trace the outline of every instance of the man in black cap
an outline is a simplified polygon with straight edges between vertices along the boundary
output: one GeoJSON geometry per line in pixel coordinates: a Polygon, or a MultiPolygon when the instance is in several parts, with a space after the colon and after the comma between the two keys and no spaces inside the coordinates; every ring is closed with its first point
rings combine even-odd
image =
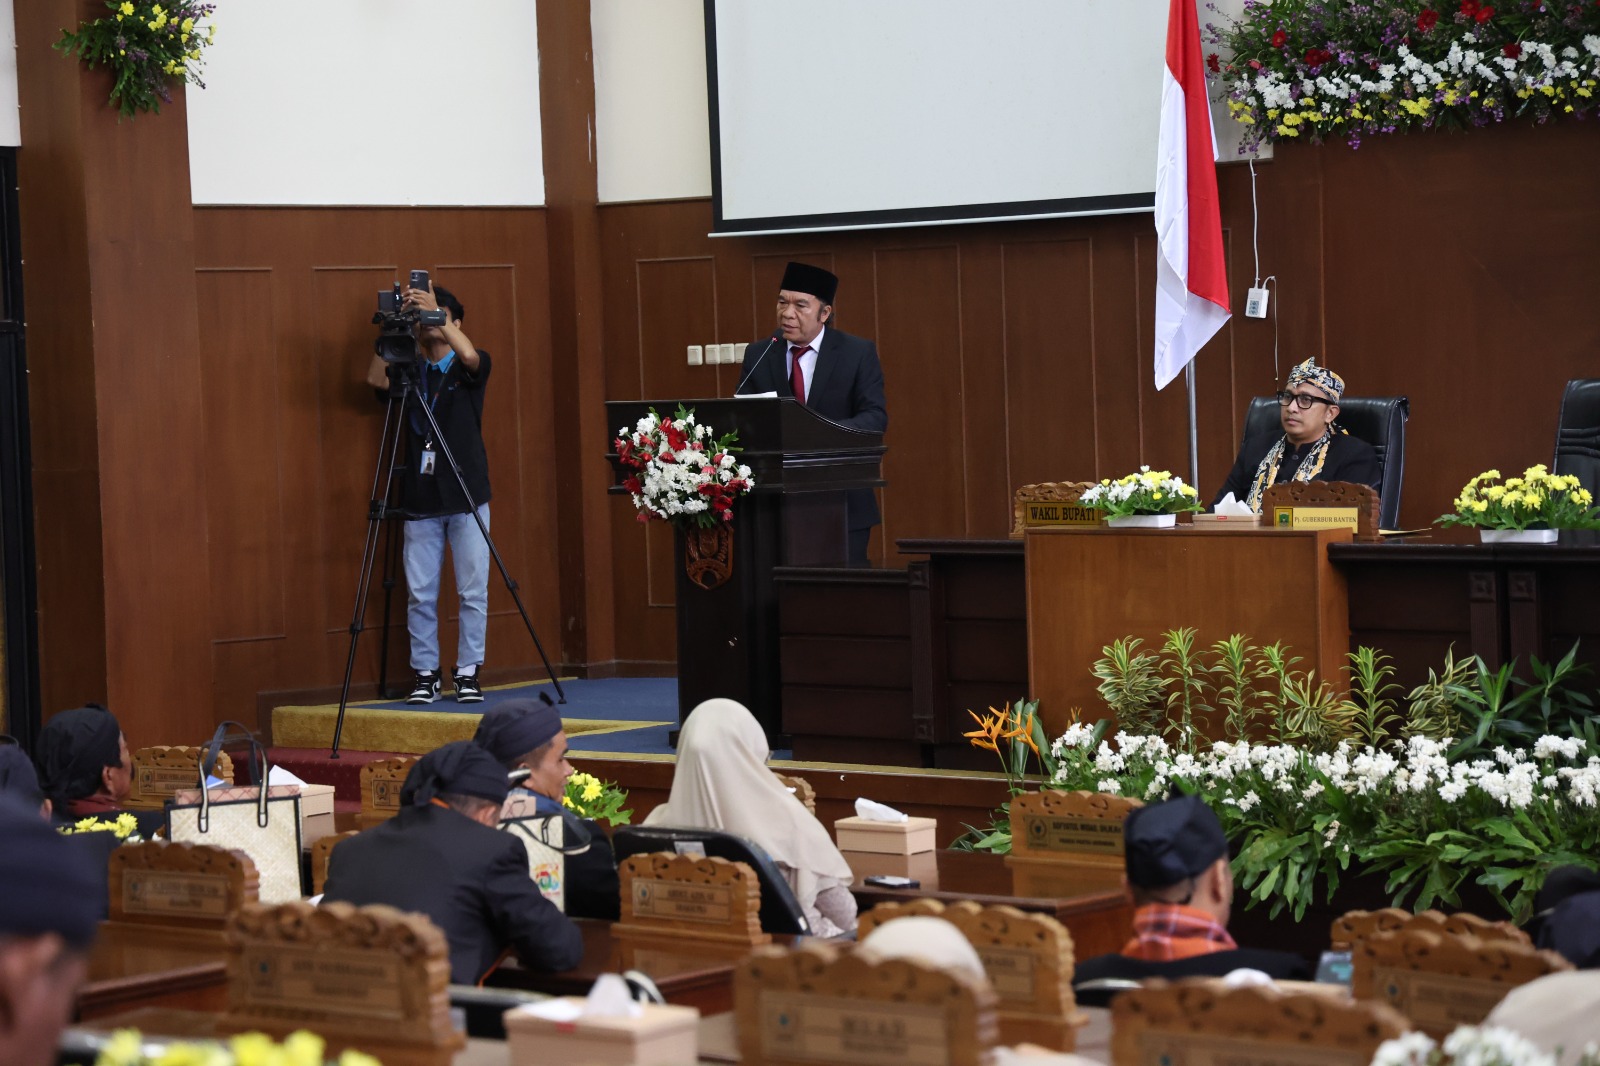
{"type": "MultiPolygon", "coordinates": [[[[882,370],[874,343],[831,328],[838,278],[828,270],[791,261],[785,269],[777,299],[778,327],[770,339],[751,344],[744,352],[745,372],[734,393],[776,392],[780,396],[791,397],[819,414],[845,427],[882,434],[888,425],[882,370]]],[[[871,530],[881,519],[873,490],[863,489],[848,493],[848,558],[852,566],[868,566],[867,548],[871,530]]]]}
{"type": "Polygon", "coordinates": [[[487,751],[470,741],[457,741],[421,757],[408,776],[401,791],[401,809],[394,819],[342,842],[332,851],[324,898],[360,905],[383,904],[427,915],[444,933],[451,948],[451,980],[458,984],[477,984],[509,949],[529,968],[552,971],[574,968],[583,959],[583,940],[577,927],[541,894],[529,875],[528,852],[519,837],[495,829],[508,791],[506,771],[487,751]]]}
{"type": "Polygon", "coordinates": [[[534,795],[537,816],[559,816],[563,821],[564,909],[569,916],[616,920],[620,914],[620,889],[613,851],[603,829],[593,820],[580,819],[562,804],[567,782],[574,770],[566,757],[568,742],[559,714],[547,698],[506,700],[483,715],[473,741],[486,749],[508,772],[528,771],[520,786],[534,795]]]}
{"type": "MultiPolygon", "coordinates": [[[[58,824],[69,824],[83,818],[115,819],[121,812],[132,785],[132,762],[125,736],[115,716],[100,704],[91,704],[56,714],[45,725],[36,743],[35,758],[41,789],[53,806],[53,815],[58,824]]],[[[151,839],[166,820],[162,812],[134,811],[139,833],[146,839],[151,839]]]]}
{"type": "MultiPolygon", "coordinates": [[[[1198,796],[1186,795],[1137,808],[1124,821],[1125,872],[1136,906],[1132,924],[1134,935],[1119,953],[1085,960],[1074,969],[1076,984],[1100,979],[1220,975],[1242,968],[1259,969],[1274,977],[1307,979],[1311,976],[1305,960],[1288,952],[1240,949],[1226,929],[1234,896],[1228,841],[1214,812],[1198,796]]],[[[1079,994],[1080,1002],[1102,1006],[1105,999],[1079,994]]]]}
{"type": "Polygon", "coordinates": [[[46,1066],[56,1061],[59,1036],[71,1015],[76,993],[87,971],[89,949],[94,938],[104,894],[103,878],[97,879],[88,854],[73,847],[41,818],[37,810],[0,796],[0,1062],[12,1066],[46,1066]]]}

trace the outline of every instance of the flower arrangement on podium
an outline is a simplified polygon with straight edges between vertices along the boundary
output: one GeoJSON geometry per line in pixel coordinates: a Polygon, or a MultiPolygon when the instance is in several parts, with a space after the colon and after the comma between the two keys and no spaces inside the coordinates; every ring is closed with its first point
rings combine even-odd
{"type": "Polygon", "coordinates": [[[1592,495],[1575,476],[1551,474],[1543,463],[1526,469],[1522,475],[1502,479],[1499,470],[1488,470],[1469,481],[1454,502],[1455,511],[1437,518],[1436,525],[1477,527],[1483,543],[1530,542],[1554,542],[1560,529],[1600,529],[1600,512],[1596,512],[1592,495]]]}
{"type": "Polygon", "coordinates": [[[1138,471],[1115,480],[1104,479],[1084,492],[1078,501],[1082,506],[1104,512],[1111,527],[1172,527],[1178,513],[1201,511],[1196,490],[1168,471],[1153,471],[1145,464],[1138,471]]]}
{"type": "Polygon", "coordinates": [[[694,411],[679,404],[674,418],[664,420],[653,407],[633,428],[620,427],[614,443],[620,463],[638,472],[624,479],[623,486],[629,492],[641,523],[656,520],[669,521],[683,532],[685,540],[685,569],[691,580],[705,589],[713,588],[727,580],[732,571],[732,529],[733,503],[756,485],[749,466],[738,463],[737,432],[730,431],[719,436],[711,428],[697,421],[694,411]]]}

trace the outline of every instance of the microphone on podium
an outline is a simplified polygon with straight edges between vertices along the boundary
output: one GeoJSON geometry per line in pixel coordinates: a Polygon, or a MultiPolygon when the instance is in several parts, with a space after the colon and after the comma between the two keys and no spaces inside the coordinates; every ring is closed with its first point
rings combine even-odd
{"type": "Polygon", "coordinates": [[[740,391],[748,381],[765,356],[776,342],[782,338],[783,334],[781,328],[774,331],[767,344],[758,355],[757,359],[751,363],[742,376],[734,391],[734,395],[738,395],[740,391]]]}

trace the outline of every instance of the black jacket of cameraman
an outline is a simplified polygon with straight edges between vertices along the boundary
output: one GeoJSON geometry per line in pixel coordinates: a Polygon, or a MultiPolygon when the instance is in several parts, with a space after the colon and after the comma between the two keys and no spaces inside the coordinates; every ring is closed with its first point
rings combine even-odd
{"type": "Polygon", "coordinates": [[[484,396],[492,362],[488,352],[478,348],[480,362],[476,373],[468,370],[454,352],[438,364],[425,364],[418,390],[412,390],[402,415],[408,436],[408,451],[402,477],[402,506],[411,519],[466,513],[471,509],[437,442],[432,442],[435,455],[432,474],[421,473],[422,457],[431,440],[432,431],[420,405],[430,405],[475,503],[482,504],[491,499],[486,452],[481,431],[484,396]]]}

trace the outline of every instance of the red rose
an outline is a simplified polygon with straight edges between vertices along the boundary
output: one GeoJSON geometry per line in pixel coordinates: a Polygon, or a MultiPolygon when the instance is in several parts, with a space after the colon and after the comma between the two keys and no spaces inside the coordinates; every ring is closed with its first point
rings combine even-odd
{"type": "Polygon", "coordinates": [[[1273,34],[1271,40],[1271,46],[1274,48],[1282,48],[1287,41],[1287,36],[1286,32],[1280,29],[1273,34]]]}
{"type": "Polygon", "coordinates": [[[623,486],[630,494],[640,494],[642,491],[642,484],[639,478],[635,477],[630,477],[624,480],[623,486]]]}
{"type": "Polygon", "coordinates": [[[1425,32],[1429,31],[1437,24],[1439,17],[1439,13],[1431,9],[1424,9],[1418,16],[1416,20],[1416,25],[1419,30],[1425,32]]]}
{"type": "Polygon", "coordinates": [[[1503,46],[1502,51],[1505,57],[1513,59],[1519,59],[1522,53],[1522,45],[1518,42],[1511,42],[1503,46]]]}
{"type": "Polygon", "coordinates": [[[1219,57],[1217,53],[1209,53],[1206,58],[1207,67],[1214,73],[1220,73],[1220,68],[1219,57]]]}
{"type": "Polygon", "coordinates": [[[1470,18],[1476,15],[1478,8],[1477,0],[1462,0],[1460,7],[1460,14],[1466,17],[1470,18]]]}
{"type": "Polygon", "coordinates": [[[1485,23],[1494,15],[1494,8],[1487,6],[1480,9],[1475,16],[1475,21],[1479,24],[1485,23]]]}

